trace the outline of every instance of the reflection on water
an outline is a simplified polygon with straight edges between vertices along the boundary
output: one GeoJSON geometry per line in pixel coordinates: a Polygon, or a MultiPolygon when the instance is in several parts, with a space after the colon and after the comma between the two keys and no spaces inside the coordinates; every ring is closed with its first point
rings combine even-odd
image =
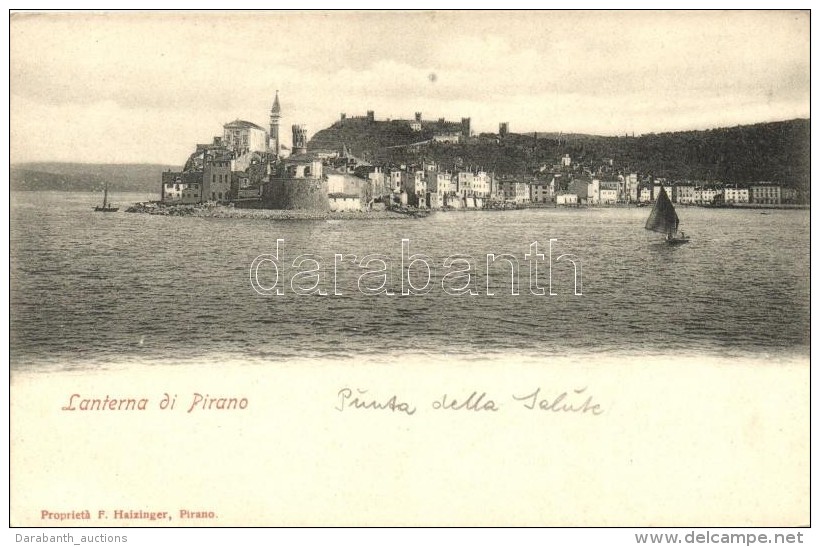
{"type": "MultiPolygon", "coordinates": [[[[186,360],[226,356],[253,361],[319,357],[388,356],[396,354],[679,355],[746,355],[807,353],[809,341],[809,212],[680,208],[682,226],[693,241],[673,248],[643,229],[647,209],[531,210],[504,212],[437,213],[426,219],[399,221],[281,221],[164,217],[122,213],[94,214],[95,194],[55,193],[12,193],[11,220],[11,365],[186,360]],[[288,266],[298,255],[309,254],[321,260],[321,288],[329,295],[296,295],[288,284],[294,269],[283,273],[284,295],[265,297],[251,288],[249,266],[257,255],[276,252],[276,239],[284,239],[283,258],[288,266]],[[379,254],[388,259],[391,273],[386,286],[397,295],[365,296],[355,283],[364,270],[344,259],[337,266],[334,287],[334,254],[357,256],[379,254]],[[423,295],[401,296],[401,239],[410,239],[410,253],[426,254],[434,265],[434,289],[423,295]],[[447,295],[440,285],[445,257],[454,255],[473,257],[475,295],[447,295]],[[532,296],[526,254],[535,240],[548,259],[550,238],[553,242],[553,296],[532,296]],[[511,295],[509,265],[500,259],[487,272],[486,254],[511,254],[520,262],[519,295],[511,295]],[[573,265],[555,257],[569,252],[582,269],[583,296],[573,295],[573,265]]],[[[147,198],[140,195],[112,195],[119,205],[147,198]]],[[[423,286],[426,271],[414,266],[413,283],[423,286]]],[[[548,267],[539,265],[540,286],[548,286],[548,267]]],[[[260,282],[273,280],[272,270],[262,268],[260,282]]]]}

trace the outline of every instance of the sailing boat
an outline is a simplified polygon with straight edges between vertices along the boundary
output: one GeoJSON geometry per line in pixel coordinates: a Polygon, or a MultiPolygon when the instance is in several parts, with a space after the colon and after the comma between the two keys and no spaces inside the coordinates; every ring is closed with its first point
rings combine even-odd
{"type": "Polygon", "coordinates": [[[689,242],[689,238],[685,236],[682,231],[678,237],[679,220],[674,207],[663,186],[661,186],[660,193],[645,225],[645,229],[666,234],[666,242],[671,245],[685,244],[689,242]]]}
{"type": "Polygon", "coordinates": [[[120,209],[112,206],[108,202],[107,196],[108,194],[108,183],[106,183],[104,189],[104,197],[102,206],[97,206],[94,208],[95,212],[116,212],[120,209]]]}

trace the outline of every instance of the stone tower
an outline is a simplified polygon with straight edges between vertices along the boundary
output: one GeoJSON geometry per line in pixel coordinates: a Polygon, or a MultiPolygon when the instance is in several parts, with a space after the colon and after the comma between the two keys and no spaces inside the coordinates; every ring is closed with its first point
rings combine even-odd
{"type": "Polygon", "coordinates": [[[471,136],[471,118],[467,117],[467,118],[461,117],[461,131],[463,137],[468,138],[471,136]]]}
{"type": "Polygon", "coordinates": [[[270,147],[273,151],[276,157],[279,157],[280,149],[279,123],[281,118],[281,109],[278,94],[278,90],[276,90],[276,95],[272,107],[270,117],[270,147]]]}
{"type": "Polygon", "coordinates": [[[292,126],[292,155],[307,154],[307,130],[305,126],[297,124],[292,126]]]}
{"type": "Polygon", "coordinates": [[[501,122],[499,125],[499,136],[506,136],[509,132],[509,123],[507,122],[501,122]]]}

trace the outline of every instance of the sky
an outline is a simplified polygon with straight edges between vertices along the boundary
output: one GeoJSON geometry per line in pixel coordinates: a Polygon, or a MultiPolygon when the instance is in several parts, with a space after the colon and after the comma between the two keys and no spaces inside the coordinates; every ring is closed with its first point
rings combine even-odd
{"type": "Polygon", "coordinates": [[[274,93],[279,90],[283,117],[280,132],[289,146],[291,124],[305,124],[310,135],[336,121],[342,111],[353,117],[374,109],[377,119],[407,119],[420,110],[426,119],[471,117],[474,132],[497,131],[499,122],[509,122],[511,132],[556,131],[610,135],[697,129],[809,117],[809,13],[792,11],[670,12],[550,12],[148,12],[13,14],[10,20],[10,161],[70,161],[96,163],[160,163],[182,165],[197,143],[210,142],[230,120],[245,119],[267,128],[274,93]]]}

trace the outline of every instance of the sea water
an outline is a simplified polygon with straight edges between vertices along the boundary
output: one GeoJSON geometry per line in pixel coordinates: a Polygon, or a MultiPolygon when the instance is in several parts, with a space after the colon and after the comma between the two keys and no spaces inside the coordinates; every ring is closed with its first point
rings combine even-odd
{"type": "Polygon", "coordinates": [[[389,361],[397,356],[431,356],[466,360],[513,355],[525,358],[731,357],[808,356],[809,343],[809,210],[710,209],[678,206],[681,228],[692,238],[690,244],[672,247],[643,228],[649,208],[555,208],[502,211],[438,212],[426,218],[298,221],[157,216],[124,213],[126,204],[147,199],[138,194],[111,194],[120,213],[94,213],[99,195],[65,192],[13,192],[10,211],[10,347],[12,368],[89,367],[112,363],[240,360],[250,362],[338,359],[389,361]],[[364,271],[385,269],[383,291],[377,292],[379,274],[360,280],[364,271]],[[533,284],[533,243],[543,255],[533,284]],[[254,279],[251,267],[260,256],[277,258],[263,262],[254,279]],[[469,263],[469,276],[444,277],[469,263]],[[407,264],[411,254],[424,255],[425,261],[407,264]],[[362,257],[380,258],[363,268],[362,257]],[[464,294],[454,294],[453,287],[468,286],[464,294]]]}

